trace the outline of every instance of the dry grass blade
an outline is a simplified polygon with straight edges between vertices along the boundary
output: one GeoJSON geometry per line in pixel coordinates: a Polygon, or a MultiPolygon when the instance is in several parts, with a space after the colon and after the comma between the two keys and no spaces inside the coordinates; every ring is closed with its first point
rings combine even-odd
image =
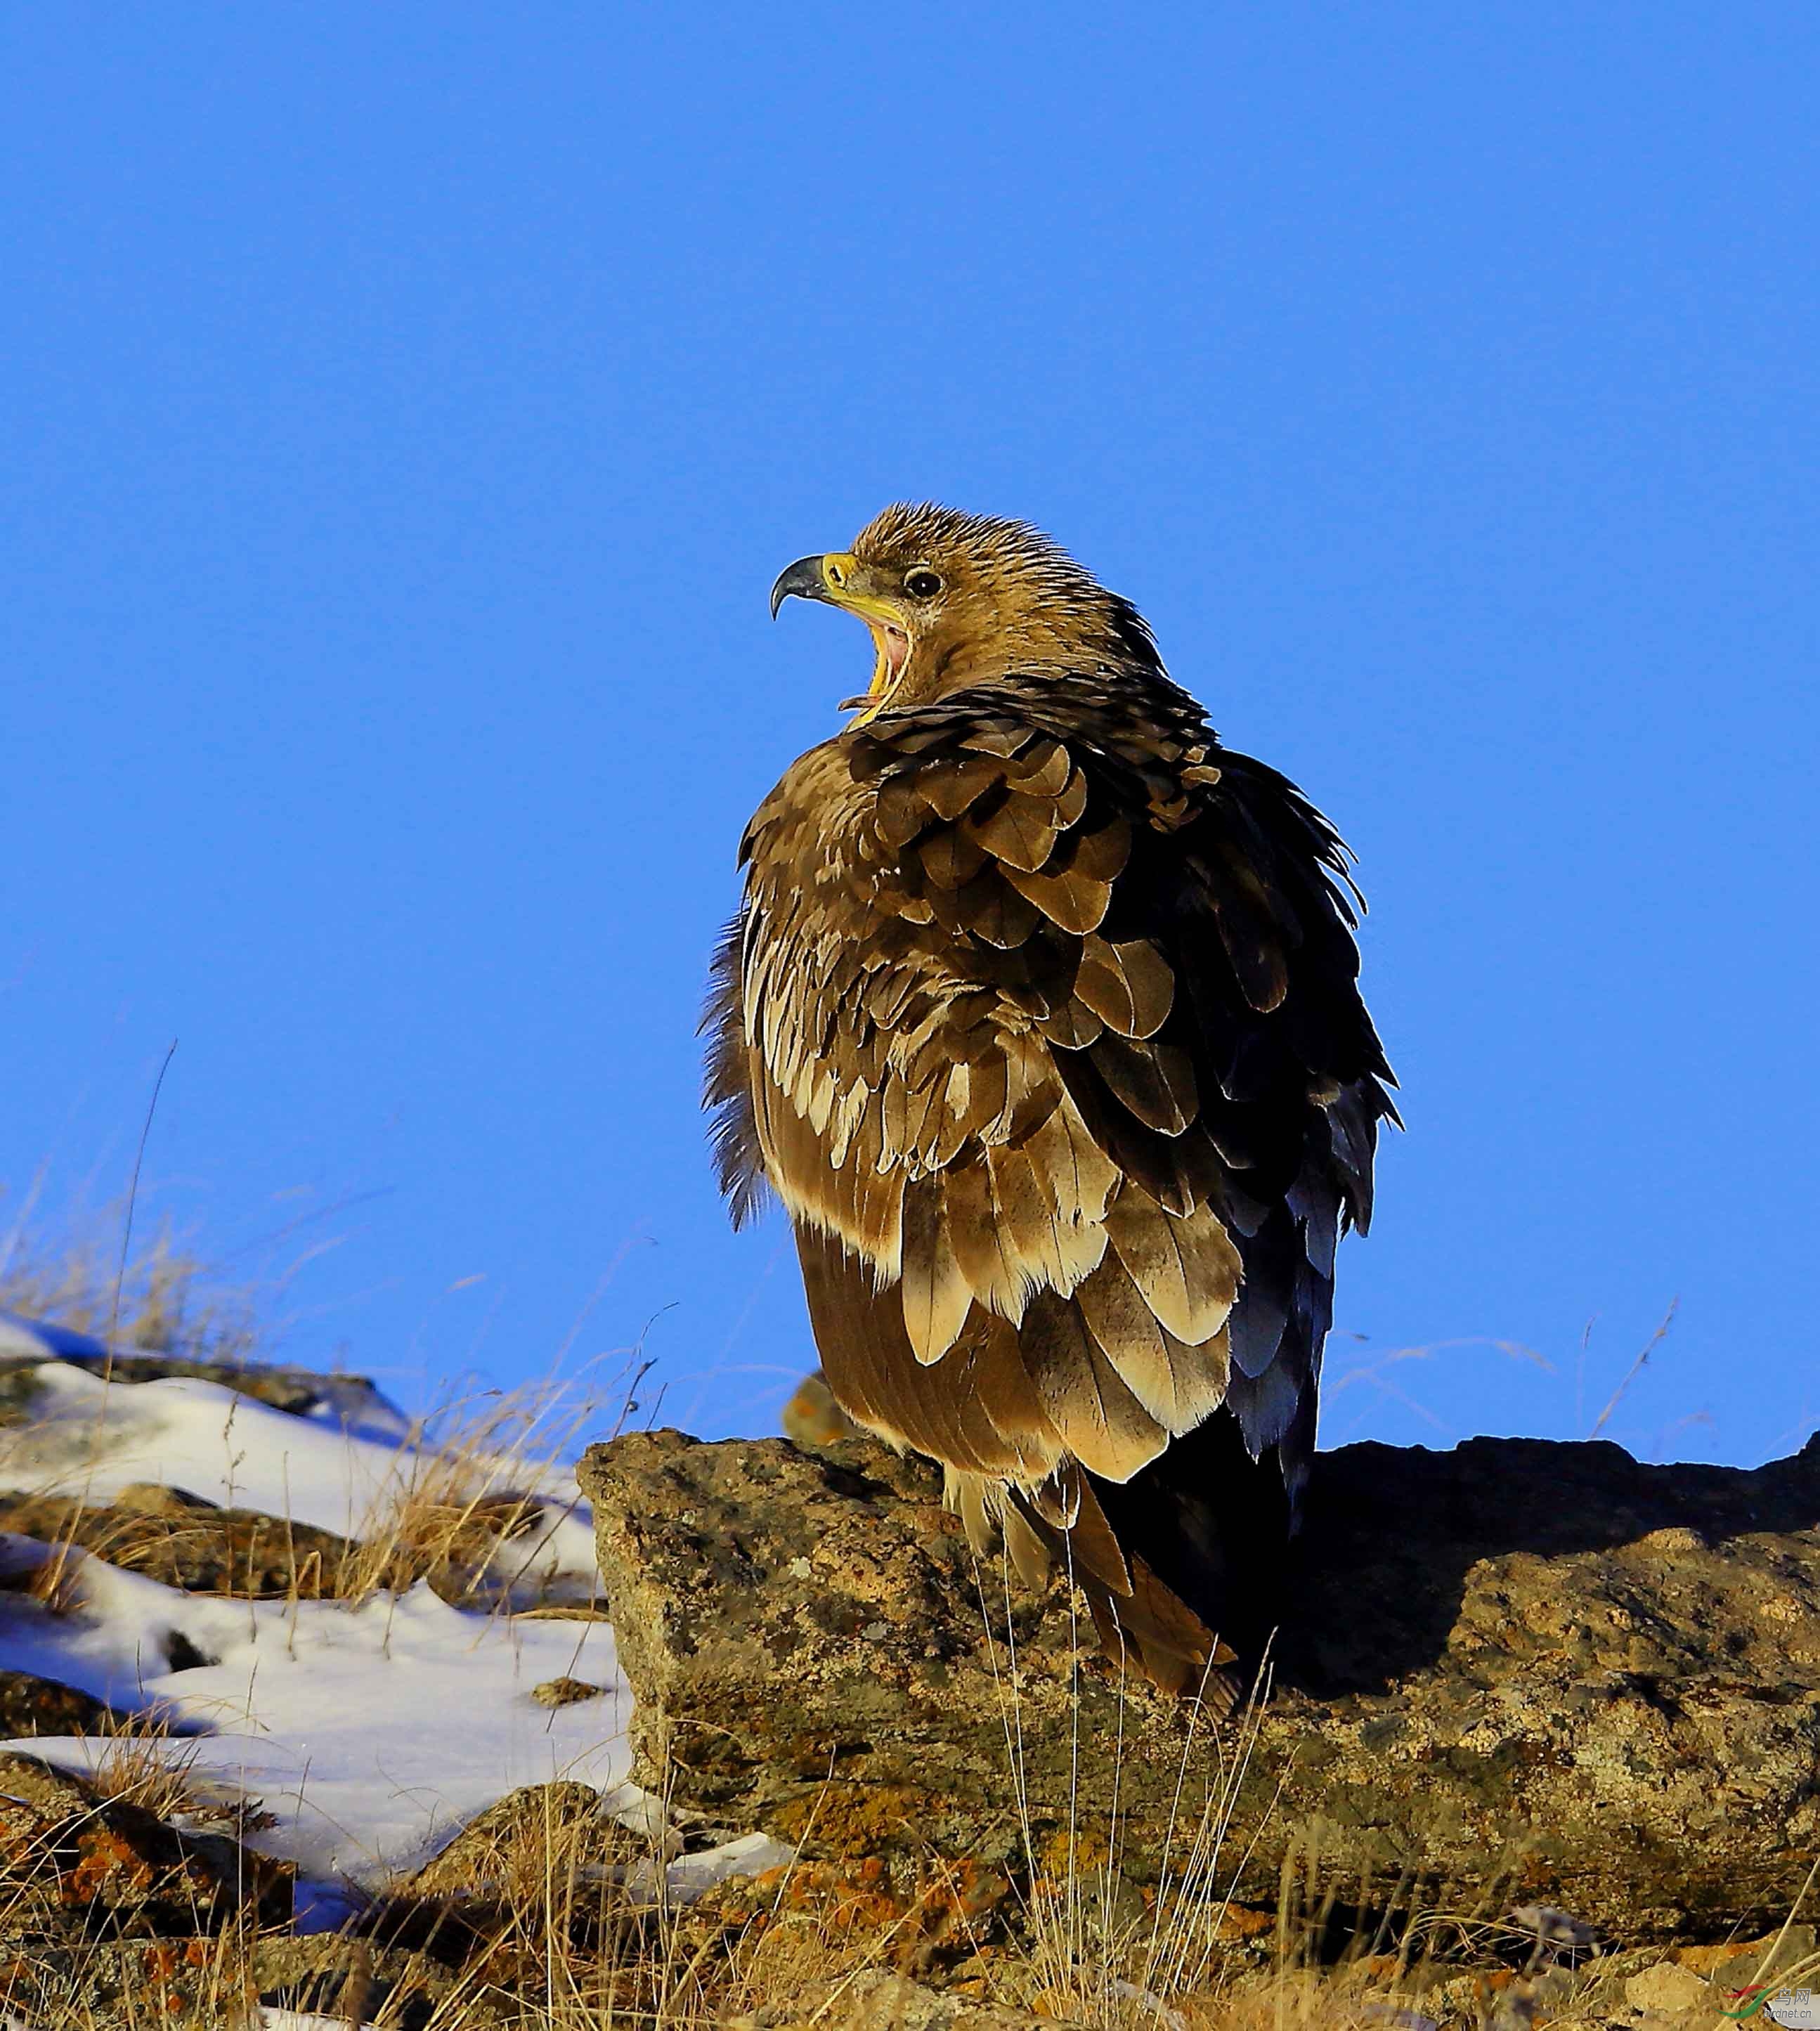
{"type": "Polygon", "coordinates": [[[460,1974],[428,2001],[423,2031],[451,2031],[501,2015],[535,2031],[592,2031],[624,2020],[654,2026],[710,2024],[722,2017],[737,1980],[727,1942],[716,1926],[690,1928],[678,1910],[649,1888],[663,1884],[667,1855],[660,1835],[635,1832],[605,1815],[587,1787],[558,1784],[518,1794],[485,1815],[416,1880],[367,1916],[362,1929],[379,1948],[396,1940],[463,1940],[460,1974]]]}
{"type": "Polygon", "coordinates": [[[1679,1297],[1671,1302],[1662,1319],[1634,1360],[1587,1433],[1589,1438],[1597,1438],[1612,1417],[1635,1380],[1657,1348],[1666,1337],[1678,1310],[1679,1297]]]}

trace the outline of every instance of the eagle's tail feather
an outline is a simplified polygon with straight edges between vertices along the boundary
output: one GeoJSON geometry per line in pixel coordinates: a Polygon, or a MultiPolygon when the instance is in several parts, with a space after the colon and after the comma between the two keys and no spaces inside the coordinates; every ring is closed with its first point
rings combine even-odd
{"type": "Polygon", "coordinates": [[[1054,1505],[1012,1489],[1008,1500],[1086,1596],[1103,1648],[1169,1692],[1204,1694],[1215,1707],[1228,1710],[1262,1664],[1281,1608],[1290,1522],[1290,1500],[1275,1448],[1252,1460],[1235,1418],[1221,1410],[1122,1485],[1081,1474],[1074,1514],[1065,1526],[1054,1505]]]}
{"type": "Polygon", "coordinates": [[[1272,1450],[1254,1463],[1232,1415],[1221,1411],[1122,1485],[1076,1470],[1064,1485],[1004,1491],[1008,1511],[1085,1595],[1103,1650],[1168,1692],[1204,1695],[1218,1712],[1230,1711],[1263,1660],[1279,1604],[1290,1512],[1281,1470],[1272,1450]]]}

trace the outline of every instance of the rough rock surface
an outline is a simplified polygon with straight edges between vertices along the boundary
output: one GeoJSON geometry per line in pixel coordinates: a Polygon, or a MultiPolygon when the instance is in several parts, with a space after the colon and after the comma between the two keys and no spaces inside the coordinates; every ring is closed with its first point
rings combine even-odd
{"type": "Polygon", "coordinates": [[[526,1873],[562,1874],[636,1861],[649,1853],[649,1845],[602,1813],[601,1794],[591,1786],[566,1780],[512,1791],[471,1820],[445,1848],[411,1878],[402,1893],[411,1897],[462,1896],[476,1899],[500,1894],[501,1885],[526,1873]]]}
{"type": "Polygon", "coordinates": [[[706,1444],[660,1431],[591,1448],[579,1477],[594,1505],[602,1578],[633,1689],[646,1781],[666,1783],[678,1803],[806,1843],[810,1854],[925,1853],[1025,1865],[1115,1840],[1120,1870],[1140,1886],[1177,1869],[1204,1814],[1232,1786],[1222,1874],[1237,1873],[1239,1901],[1273,1908],[1286,1877],[1317,1899],[1325,1888],[1365,1902],[1473,1898],[1553,1905],[1628,1940],[1710,1938],[1785,1917],[1820,1844],[1820,1441],[1759,1470],[1639,1465],[1613,1444],[1477,1440],[1444,1453],[1361,1444],[1323,1457],[1268,1698],[1246,1755],[1244,1731],[1129,1683],[1077,1646],[1066,1589],[1034,1600],[976,1566],[928,1468],[858,1442],[811,1456],[783,1440],[706,1444]]]}
{"type": "MultiPolygon", "coordinates": [[[[382,1948],[327,1934],[290,1936],[263,1931],[246,1935],[228,1929],[211,1934],[58,1944],[10,1955],[0,1936],[0,2011],[11,2010],[34,2031],[65,2026],[84,2031],[248,2031],[266,2023],[342,2027],[373,2022],[419,2031],[463,1981],[461,1972],[418,1952],[382,1948]]],[[[504,2022],[522,2027],[525,2019],[470,2002],[459,2019],[466,2031],[492,2031],[504,2022]]]]}
{"type": "Polygon", "coordinates": [[[84,1813],[95,1803],[97,1794],[91,1785],[43,1759],[12,1751],[0,1753],[0,1799],[32,1806],[50,1819],[68,1818],[84,1813]]]}
{"type": "Polygon", "coordinates": [[[0,2021],[84,2026],[84,2031],[136,2031],[145,2024],[214,2025],[242,2023],[254,1992],[245,1967],[245,1942],[282,1928],[292,1912],[292,1870],[221,1835],[181,1831],[136,1803],[101,1794],[92,1784],[35,1758],[12,1751],[0,1757],[0,2021]]]}
{"type": "Polygon", "coordinates": [[[814,1984],[785,2006],[770,2007],[728,2019],[724,2031],[1040,2031],[1055,2019],[992,2005],[966,1996],[934,1990],[898,1973],[875,1969],[814,1984]]]}
{"type": "Polygon", "coordinates": [[[605,1690],[602,1686],[566,1675],[534,1686],[530,1696],[534,1702],[547,1708],[556,1709],[603,1697],[605,1690]]]}

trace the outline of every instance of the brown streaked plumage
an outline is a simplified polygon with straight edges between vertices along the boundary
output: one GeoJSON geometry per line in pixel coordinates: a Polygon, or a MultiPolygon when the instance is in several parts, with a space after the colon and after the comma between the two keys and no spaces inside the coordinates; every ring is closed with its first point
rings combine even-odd
{"type": "Polygon", "coordinates": [[[1142,618],[1030,527],[925,505],[888,508],[844,553],[802,560],[773,588],[854,611],[873,634],[874,678],[855,719],[790,767],[746,829],[745,896],[714,967],[708,1086],[722,1181],[741,1220],[769,1182],[794,1221],[812,1321],[829,1388],[859,1424],[943,1463],[952,1500],[982,1549],[999,1537],[1027,1576],[1060,1552],[1087,1593],[1103,1642],[1166,1687],[1193,1690],[1235,1654],[1252,1657],[1276,1615],[1280,1557],[1309,1468],[1338,1234],[1368,1220],[1377,1124],[1394,1118],[1387,1064],[1360,997],[1346,852],[1327,823],[1280,774],[1221,747],[1197,703],[1169,680],[1142,618]]]}

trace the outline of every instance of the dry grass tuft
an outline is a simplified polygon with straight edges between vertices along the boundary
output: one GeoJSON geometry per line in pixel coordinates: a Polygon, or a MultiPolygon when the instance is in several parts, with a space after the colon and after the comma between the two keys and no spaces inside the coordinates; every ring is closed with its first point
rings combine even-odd
{"type": "Polygon", "coordinates": [[[534,1809],[497,1842],[484,1879],[496,1896],[480,1951],[460,1982],[440,2001],[426,2031],[452,2031],[467,2022],[472,2005],[514,1996],[527,2010],[528,2022],[550,2031],[582,2031],[627,2018],[653,2024],[705,2024],[721,2017],[733,1983],[731,1957],[718,1929],[689,1926],[685,1911],[650,1892],[661,1880],[665,1857],[658,1843],[590,1818],[564,1818],[534,1809]]]}
{"type": "Polygon", "coordinates": [[[0,1229],[0,1310],[58,1324],[115,1345],[233,1366],[249,1361],[261,1337],[255,1291],[231,1284],[166,1219],[132,1252],[122,1270],[119,1254],[125,1209],[117,1206],[74,1220],[66,1232],[47,1231],[31,1224],[35,1189],[11,1223],[0,1229]]]}
{"type": "Polygon", "coordinates": [[[585,1373],[572,1381],[549,1377],[511,1392],[488,1388],[449,1399],[415,1424],[388,1479],[359,1526],[352,1550],[333,1580],[333,1595],[353,1604],[430,1579],[442,1597],[457,1605],[521,1608],[539,1605],[545,1594],[541,1576],[552,1535],[571,1512],[575,1500],[557,1492],[573,1479],[567,1465],[582,1435],[616,1434],[625,1422],[634,1384],[622,1373],[603,1384],[585,1373]]]}
{"type": "Polygon", "coordinates": [[[198,1744],[173,1735],[167,1718],[154,1712],[131,1716],[125,1726],[106,1738],[85,1778],[99,1797],[135,1805],[167,1821],[210,1818],[219,1814],[218,1800],[195,1783],[193,1768],[198,1744]]]}

